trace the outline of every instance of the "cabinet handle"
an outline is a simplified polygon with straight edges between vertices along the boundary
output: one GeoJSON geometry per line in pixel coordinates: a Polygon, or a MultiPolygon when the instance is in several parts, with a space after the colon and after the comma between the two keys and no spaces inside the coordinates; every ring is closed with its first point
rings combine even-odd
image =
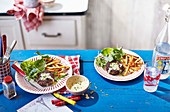
{"type": "Polygon", "coordinates": [[[48,37],[52,38],[50,37],[54,38],[52,37],[57,37],[61,36],[61,33],[57,33],[56,35],[50,35],[46,33],[42,33],[42,34],[44,37],[48,37]]]}

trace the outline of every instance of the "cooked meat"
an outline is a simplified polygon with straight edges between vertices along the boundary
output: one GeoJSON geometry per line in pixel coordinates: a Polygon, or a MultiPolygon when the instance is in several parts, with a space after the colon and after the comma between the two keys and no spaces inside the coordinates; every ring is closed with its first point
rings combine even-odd
{"type": "Polygon", "coordinates": [[[54,76],[51,72],[47,71],[43,71],[45,72],[41,72],[38,74],[38,78],[36,78],[36,81],[39,85],[44,86],[49,86],[53,84],[54,80],[54,76]]]}
{"type": "Polygon", "coordinates": [[[119,61],[115,61],[111,62],[108,62],[106,65],[106,70],[109,74],[113,75],[117,75],[123,72],[124,71],[124,67],[122,63],[119,61]]]}

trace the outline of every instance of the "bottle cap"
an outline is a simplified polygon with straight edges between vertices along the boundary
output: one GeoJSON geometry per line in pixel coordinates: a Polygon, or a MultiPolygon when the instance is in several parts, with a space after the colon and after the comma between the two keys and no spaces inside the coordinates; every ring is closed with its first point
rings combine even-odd
{"type": "Polygon", "coordinates": [[[11,76],[7,76],[4,78],[4,82],[7,83],[11,83],[13,80],[11,76]]]}

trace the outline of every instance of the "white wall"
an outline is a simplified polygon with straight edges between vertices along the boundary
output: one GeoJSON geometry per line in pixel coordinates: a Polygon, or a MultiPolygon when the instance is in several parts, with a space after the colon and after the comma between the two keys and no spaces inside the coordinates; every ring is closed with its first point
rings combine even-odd
{"type": "Polygon", "coordinates": [[[87,36],[88,40],[87,42],[88,48],[99,48],[118,46],[116,45],[122,46],[127,49],[153,49],[154,45],[154,42],[157,36],[164,24],[164,12],[162,11],[162,7],[165,3],[169,3],[170,5],[170,0],[99,0],[89,0],[89,10],[87,16],[87,36]]]}

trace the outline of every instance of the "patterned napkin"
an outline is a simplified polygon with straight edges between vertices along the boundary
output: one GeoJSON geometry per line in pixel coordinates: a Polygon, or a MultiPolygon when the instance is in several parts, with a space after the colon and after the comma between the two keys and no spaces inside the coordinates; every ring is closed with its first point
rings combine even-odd
{"type": "Polygon", "coordinates": [[[69,61],[72,66],[73,71],[73,75],[80,75],[80,69],[79,71],[80,67],[80,55],[75,55],[77,56],[58,56],[60,57],[65,59],[65,60],[69,61]]]}
{"type": "Polygon", "coordinates": [[[35,28],[37,31],[38,29],[38,27],[42,24],[43,20],[44,13],[42,5],[39,2],[39,6],[35,8],[28,8],[24,7],[23,2],[24,1],[15,1],[14,8],[7,11],[8,14],[13,15],[16,17],[16,20],[21,20],[22,18],[25,27],[28,32],[31,30],[33,30],[35,28]]]}
{"type": "MultiPolygon", "coordinates": [[[[63,58],[68,61],[69,61],[72,66],[73,71],[73,75],[80,75],[80,55],[75,55],[77,56],[58,56],[62,58],[63,58]]],[[[63,87],[63,88],[55,92],[55,93],[64,94],[70,94],[66,89],[66,87],[63,87]]]]}

